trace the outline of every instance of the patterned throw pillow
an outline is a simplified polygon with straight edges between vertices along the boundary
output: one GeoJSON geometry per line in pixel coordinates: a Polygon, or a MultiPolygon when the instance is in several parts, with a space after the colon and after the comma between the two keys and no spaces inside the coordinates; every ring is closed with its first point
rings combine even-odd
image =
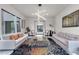
{"type": "Polygon", "coordinates": [[[10,40],[15,40],[15,36],[13,35],[11,35],[10,38],[10,40]]]}
{"type": "Polygon", "coordinates": [[[17,33],[15,36],[15,40],[17,40],[19,38],[17,33]]]}
{"type": "Polygon", "coordinates": [[[11,40],[16,40],[24,36],[22,35],[24,34],[14,34],[16,35],[12,35],[8,38],[11,40]]]}
{"type": "Polygon", "coordinates": [[[18,34],[19,38],[23,37],[23,34],[18,34]]]}

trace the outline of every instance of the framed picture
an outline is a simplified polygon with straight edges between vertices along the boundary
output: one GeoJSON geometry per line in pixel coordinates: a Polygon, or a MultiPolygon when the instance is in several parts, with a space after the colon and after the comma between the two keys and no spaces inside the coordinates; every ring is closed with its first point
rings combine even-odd
{"type": "Polygon", "coordinates": [[[79,10],[78,10],[74,12],[64,17],[63,16],[62,23],[62,27],[75,27],[79,26],[79,10]]]}
{"type": "Polygon", "coordinates": [[[43,32],[43,25],[37,25],[37,32],[43,32]]]}
{"type": "Polygon", "coordinates": [[[46,31],[46,22],[44,21],[34,21],[34,30],[35,34],[40,35],[44,35],[46,31]]]}

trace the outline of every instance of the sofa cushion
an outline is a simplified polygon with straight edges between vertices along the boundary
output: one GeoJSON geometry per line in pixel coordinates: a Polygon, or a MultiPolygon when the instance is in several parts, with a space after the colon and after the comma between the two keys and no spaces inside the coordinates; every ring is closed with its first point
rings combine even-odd
{"type": "Polygon", "coordinates": [[[19,37],[17,33],[15,36],[15,40],[17,40],[19,37]]]}
{"type": "Polygon", "coordinates": [[[15,40],[15,36],[13,35],[11,35],[10,38],[10,40],[15,40]]]}
{"type": "Polygon", "coordinates": [[[22,37],[23,37],[23,34],[20,34],[17,36],[22,37]]]}
{"type": "Polygon", "coordinates": [[[60,32],[56,34],[59,38],[60,37],[65,38],[65,34],[62,32],[60,32]]]}
{"type": "Polygon", "coordinates": [[[60,32],[56,34],[57,36],[68,40],[79,40],[79,35],[75,35],[68,33],[66,33],[60,32]]]}
{"type": "Polygon", "coordinates": [[[66,46],[67,46],[68,42],[66,38],[62,38],[56,35],[53,35],[54,38],[62,43],[66,46]]]}
{"type": "Polygon", "coordinates": [[[17,40],[22,37],[23,37],[23,34],[14,34],[16,35],[12,35],[8,36],[11,38],[8,39],[13,40],[17,40]]]}

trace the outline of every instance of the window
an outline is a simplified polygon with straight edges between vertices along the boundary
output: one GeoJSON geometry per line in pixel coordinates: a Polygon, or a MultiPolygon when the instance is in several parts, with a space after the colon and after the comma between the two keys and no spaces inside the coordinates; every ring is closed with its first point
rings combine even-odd
{"type": "Polygon", "coordinates": [[[41,35],[45,34],[46,30],[44,29],[46,28],[45,23],[46,25],[45,21],[34,21],[34,25],[35,29],[34,27],[35,31],[35,34],[40,35],[41,35]]]}
{"type": "Polygon", "coordinates": [[[16,28],[17,32],[21,32],[21,28],[20,19],[19,17],[15,18],[17,19],[16,23],[17,29],[16,28]]]}
{"type": "Polygon", "coordinates": [[[20,22],[20,18],[6,11],[2,9],[2,28],[3,34],[8,34],[12,33],[21,32],[21,29],[20,24],[21,26],[20,22]]]}
{"type": "Polygon", "coordinates": [[[14,33],[15,31],[14,22],[15,16],[2,9],[2,24],[3,22],[2,26],[3,34],[5,34],[14,33]]]}
{"type": "Polygon", "coordinates": [[[15,31],[14,22],[12,21],[5,21],[5,33],[14,33],[15,31]]]}
{"type": "Polygon", "coordinates": [[[21,31],[20,26],[20,21],[17,21],[17,32],[20,32],[21,31]]]}

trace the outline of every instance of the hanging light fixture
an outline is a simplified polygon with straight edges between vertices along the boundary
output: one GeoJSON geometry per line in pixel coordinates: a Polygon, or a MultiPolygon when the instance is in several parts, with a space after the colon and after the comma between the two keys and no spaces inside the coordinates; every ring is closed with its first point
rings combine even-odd
{"type": "Polygon", "coordinates": [[[48,15],[48,13],[46,13],[46,10],[40,10],[40,9],[42,6],[42,4],[38,4],[38,7],[37,12],[33,13],[32,14],[32,15],[36,15],[38,17],[37,20],[40,20],[41,17],[42,20],[46,20],[46,18],[44,16],[48,15]]]}

